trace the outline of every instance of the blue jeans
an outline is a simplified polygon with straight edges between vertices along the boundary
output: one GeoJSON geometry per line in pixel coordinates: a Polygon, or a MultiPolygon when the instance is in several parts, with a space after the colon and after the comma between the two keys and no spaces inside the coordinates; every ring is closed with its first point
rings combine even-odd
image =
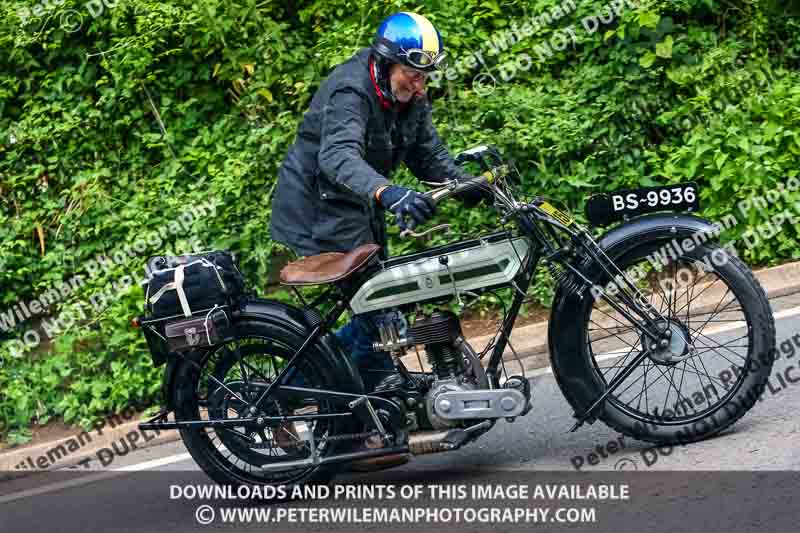
{"type": "MultiPolygon", "coordinates": [[[[394,365],[388,352],[384,351],[378,352],[374,351],[372,345],[374,341],[378,339],[377,325],[383,318],[383,314],[372,312],[353,316],[350,321],[334,333],[342,345],[346,354],[348,354],[361,374],[367,392],[372,391],[377,384],[386,376],[395,371],[394,365]],[[383,372],[371,372],[367,370],[378,370],[383,372]]],[[[291,368],[286,380],[290,385],[301,387],[305,385],[305,381],[302,375],[293,376],[294,373],[291,368]]]]}
{"type": "Polygon", "coordinates": [[[373,350],[372,344],[378,339],[377,326],[383,319],[383,313],[372,312],[353,316],[350,322],[345,325],[334,333],[341,343],[346,353],[348,353],[360,372],[366,389],[369,392],[385,377],[396,370],[388,352],[384,351],[377,352],[373,350]],[[383,372],[371,372],[367,370],[377,370],[383,372]]]}

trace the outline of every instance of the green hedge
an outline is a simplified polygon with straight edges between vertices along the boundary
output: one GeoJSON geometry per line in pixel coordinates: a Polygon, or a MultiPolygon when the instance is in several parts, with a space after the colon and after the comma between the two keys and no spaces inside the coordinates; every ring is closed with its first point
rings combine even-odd
{"type": "MultiPolygon", "coordinates": [[[[269,237],[269,195],[275,183],[276,171],[315,88],[330,69],[367,43],[382,16],[403,9],[424,13],[439,27],[455,61],[454,72],[431,89],[437,124],[452,150],[490,141],[519,163],[526,191],[551,196],[577,212],[590,193],[635,185],[696,180],[701,183],[705,215],[714,220],[737,212],[736,202],[748,195],[763,196],[797,175],[800,156],[800,19],[776,2],[693,0],[612,3],[620,12],[604,11],[605,2],[513,1],[460,0],[427,2],[424,7],[395,1],[170,1],[120,0],[116,2],[53,0],[3,3],[0,38],[0,317],[83,274],[84,278],[53,299],[44,322],[30,318],[2,333],[7,349],[33,326],[45,342],[17,358],[0,349],[0,434],[24,442],[30,421],[45,422],[53,416],[85,424],[101,413],[156,400],[160,373],[152,368],[142,339],[127,323],[140,309],[143,259],[150,254],[182,251],[198,246],[239,251],[250,283],[264,292],[274,249],[269,237]],[[174,232],[162,231],[190,207],[216,201],[213,215],[197,216],[174,232]],[[129,255],[124,247],[143,235],[156,235],[144,249],[129,255]],[[470,69],[468,57],[480,52],[485,64],[470,69]],[[111,263],[93,263],[99,255],[112,257],[111,263]]],[[[799,258],[796,225],[740,251],[754,265],[799,258]]],[[[450,206],[443,213],[461,232],[476,233],[492,226],[493,213],[450,206]]],[[[393,227],[392,253],[401,253],[423,244],[398,240],[393,227]]],[[[768,206],[771,214],[788,207],[799,198],[795,192],[768,206]]],[[[551,289],[543,277],[534,294],[547,305],[551,289]]],[[[752,211],[746,216],[749,227],[766,221],[769,213],[752,211]]],[[[740,239],[748,226],[740,223],[724,238],[740,239]]],[[[436,236],[425,245],[442,243],[448,237],[436,236]]],[[[397,179],[414,183],[405,171],[397,179]]]]}

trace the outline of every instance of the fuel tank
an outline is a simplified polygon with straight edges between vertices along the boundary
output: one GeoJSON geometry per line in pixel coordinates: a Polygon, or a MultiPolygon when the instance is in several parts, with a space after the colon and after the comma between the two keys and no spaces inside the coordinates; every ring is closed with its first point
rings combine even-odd
{"type": "Polygon", "coordinates": [[[442,247],[419,254],[410,254],[407,260],[402,256],[392,258],[382,264],[382,268],[362,285],[349,303],[356,314],[404,305],[454,294],[458,291],[472,290],[509,284],[518,273],[528,253],[530,246],[526,237],[510,237],[502,239],[494,238],[476,239],[465,247],[465,243],[442,247]]]}

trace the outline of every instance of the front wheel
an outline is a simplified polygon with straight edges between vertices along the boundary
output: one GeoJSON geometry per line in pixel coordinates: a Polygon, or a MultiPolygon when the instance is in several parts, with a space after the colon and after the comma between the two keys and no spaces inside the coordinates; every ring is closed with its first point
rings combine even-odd
{"type": "MultiPolygon", "coordinates": [[[[595,299],[586,291],[570,310],[579,320],[565,321],[559,335],[579,340],[571,346],[578,351],[583,371],[578,375],[582,386],[594,390],[587,395],[597,398],[636,356],[645,353],[645,357],[608,397],[595,414],[613,429],[634,438],[661,444],[687,443],[710,437],[729,427],[746,413],[761,395],[770,375],[775,353],[774,320],[766,294],[747,266],[724,248],[709,242],[664,261],[662,241],[641,244],[613,261],[634,282],[641,296],[657,310],[657,320],[671,332],[670,340],[662,346],[655,344],[638,330],[631,321],[601,298],[595,299]]],[[[559,379],[559,384],[567,397],[574,398],[575,374],[571,380],[559,379]]],[[[597,280],[599,286],[612,288],[607,277],[597,280]]],[[[610,296],[616,302],[631,311],[617,296],[610,296]]]]}

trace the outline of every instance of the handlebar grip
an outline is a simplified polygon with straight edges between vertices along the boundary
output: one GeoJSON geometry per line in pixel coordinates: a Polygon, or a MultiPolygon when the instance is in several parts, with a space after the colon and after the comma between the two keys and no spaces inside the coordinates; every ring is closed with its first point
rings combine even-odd
{"type": "Polygon", "coordinates": [[[462,192],[481,187],[486,187],[492,180],[494,176],[490,170],[479,176],[459,182],[455,187],[445,187],[425,193],[435,204],[452,197],[462,192]]]}
{"type": "MultiPolygon", "coordinates": [[[[498,176],[508,171],[506,166],[499,166],[491,169],[476,177],[458,182],[454,187],[451,183],[422,194],[430,199],[435,205],[460,193],[480,187],[488,187],[494,180],[498,176]]],[[[413,231],[406,229],[400,233],[400,238],[405,238],[410,235],[417,236],[413,231]]]]}

